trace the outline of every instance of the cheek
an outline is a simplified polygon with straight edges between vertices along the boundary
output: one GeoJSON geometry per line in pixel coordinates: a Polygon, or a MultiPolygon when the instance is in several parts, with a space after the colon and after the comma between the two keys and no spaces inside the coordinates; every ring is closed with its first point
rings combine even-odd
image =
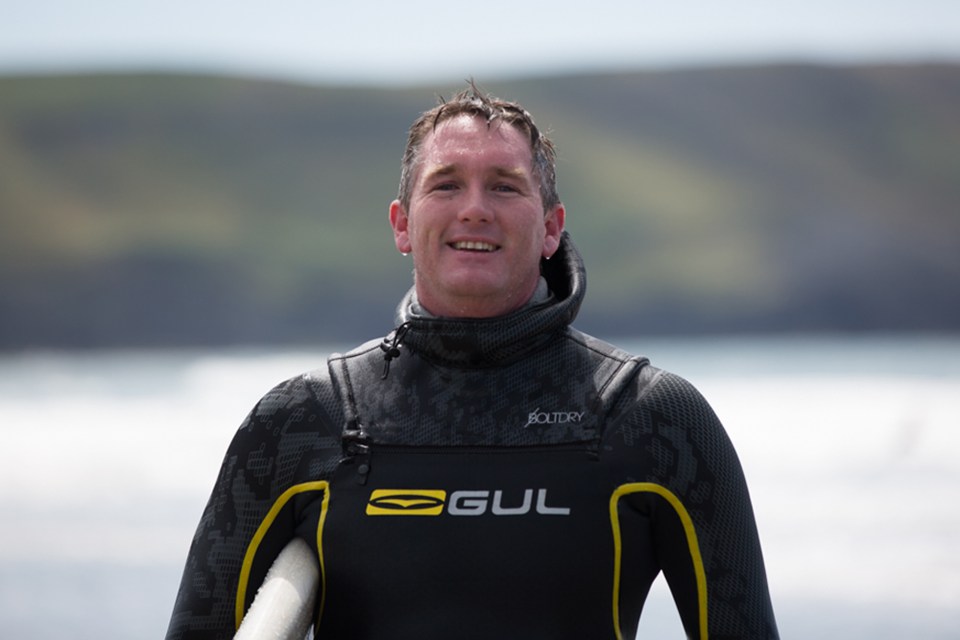
{"type": "Polygon", "coordinates": [[[438,242],[442,234],[443,227],[436,219],[432,218],[428,215],[421,215],[415,221],[411,218],[408,228],[408,232],[411,244],[417,249],[418,245],[421,250],[432,250],[432,245],[438,242]]]}
{"type": "Polygon", "coordinates": [[[426,244],[420,225],[416,224],[411,224],[408,231],[411,247],[415,250],[426,244]]]}
{"type": "Polygon", "coordinates": [[[433,251],[429,227],[425,227],[421,225],[410,224],[408,235],[408,241],[411,248],[411,252],[415,259],[415,262],[419,261],[422,265],[431,261],[430,255],[433,251]]]}

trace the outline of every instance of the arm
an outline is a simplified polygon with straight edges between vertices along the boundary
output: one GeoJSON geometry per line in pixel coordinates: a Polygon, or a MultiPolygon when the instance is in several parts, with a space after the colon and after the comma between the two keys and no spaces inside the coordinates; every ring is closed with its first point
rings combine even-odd
{"type": "Polygon", "coordinates": [[[650,526],[652,552],[670,587],[689,638],[777,638],[777,630],[770,599],[758,534],[746,482],[737,455],[716,415],[696,389],[680,377],[663,373],[648,387],[641,400],[617,430],[633,452],[637,483],[631,483],[621,505],[643,515],[650,526]]]}
{"type": "Polygon", "coordinates": [[[309,378],[298,377],[277,386],[261,399],[236,433],[223,460],[214,488],[193,538],[167,634],[167,640],[225,640],[233,637],[238,623],[276,555],[296,535],[310,543],[314,542],[308,520],[314,503],[322,498],[322,480],[339,456],[339,440],[328,427],[337,422],[317,401],[309,378]]]}

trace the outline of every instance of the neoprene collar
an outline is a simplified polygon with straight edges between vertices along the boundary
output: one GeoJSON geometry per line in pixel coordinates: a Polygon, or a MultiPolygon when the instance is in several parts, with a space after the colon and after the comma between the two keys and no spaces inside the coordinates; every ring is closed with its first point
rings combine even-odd
{"type": "Polygon", "coordinates": [[[550,260],[541,260],[541,270],[552,295],[545,301],[496,318],[470,319],[428,317],[413,312],[414,287],[410,289],[398,305],[396,317],[397,328],[384,338],[382,345],[387,362],[403,353],[401,347],[416,351],[421,357],[441,365],[468,368],[499,366],[513,362],[539,347],[573,322],[578,312],[585,293],[586,277],[583,261],[568,233],[564,231],[557,251],[550,260]]]}

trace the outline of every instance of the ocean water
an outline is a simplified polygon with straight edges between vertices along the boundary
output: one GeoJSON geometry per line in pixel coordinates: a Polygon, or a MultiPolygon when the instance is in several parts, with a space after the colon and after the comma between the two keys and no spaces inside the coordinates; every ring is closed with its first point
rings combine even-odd
{"type": "MultiPolygon", "coordinates": [[[[711,402],[733,439],[747,475],[763,543],[769,582],[783,638],[960,638],[960,423],[960,337],[625,340],[618,343],[691,380],[711,402]]],[[[231,435],[258,398],[278,381],[323,364],[327,348],[302,351],[25,353],[0,355],[0,624],[4,637],[26,640],[62,637],[135,640],[163,637],[190,539],[231,435]]],[[[683,638],[683,633],[665,585],[658,580],[641,620],[639,638],[683,638]]]]}

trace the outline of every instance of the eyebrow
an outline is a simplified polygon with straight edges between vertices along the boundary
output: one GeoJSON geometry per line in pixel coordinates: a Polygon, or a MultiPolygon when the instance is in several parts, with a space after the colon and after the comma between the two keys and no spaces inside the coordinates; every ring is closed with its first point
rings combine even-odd
{"type": "Polygon", "coordinates": [[[503,167],[497,167],[495,171],[497,175],[504,177],[522,179],[526,179],[529,174],[525,169],[517,167],[513,168],[503,167]]]}
{"type": "Polygon", "coordinates": [[[456,166],[451,164],[432,167],[433,168],[427,167],[423,175],[424,180],[436,176],[442,176],[451,174],[456,171],[456,166]]]}

